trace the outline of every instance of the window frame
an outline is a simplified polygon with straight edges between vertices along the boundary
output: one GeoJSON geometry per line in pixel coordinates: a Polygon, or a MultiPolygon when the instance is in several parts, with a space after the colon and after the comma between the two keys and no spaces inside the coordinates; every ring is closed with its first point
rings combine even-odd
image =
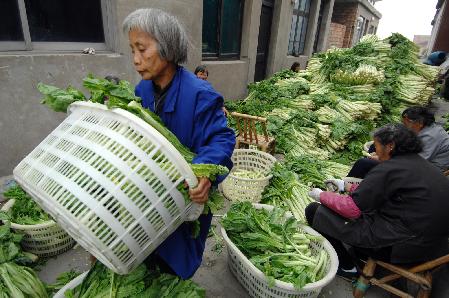
{"type": "MultiPolygon", "coordinates": [[[[241,45],[243,26],[243,21],[245,1],[244,0],[240,0],[240,13],[241,17],[239,27],[240,25],[240,30],[238,38],[239,44],[239,48],[237,53],[221,53],[221,43],[222,45],[221,36],[222,34],[221,29],[222,21],[222,17],[224,6],[224,0],[219,0],[219,9],[217,23],[217,30],[216,34],[217,40],[217,53],[204,53],[202,50],[202,60],[207,61],[216,61],[223,60],[221,61],[230,60],[240,60],[241,50],[241,45]]],[[[203,19],[204,21],[204,14],[203,19]]],[[[208,1],[204,0],[202,1],[208,1]]]]}
{"type": "MultiPolygon", "coordinates": [[[[296,16],[296,23],[294,28],[295,32],[293,39],[293,45],[291,53],[287,47],[287,55],[298,57],[305,54],[305,45],[307,38],[307,32],[309,28],[310,14],[311,5],[313,0],[298,0],[298,8],[293,7],[292,20],[293,22],[293,16],[296,16]],[[298,22],[300,15],[303,19],[302,20],[301,32],[299,32],[299,47],[297,50],[295,44],[296,37],[298,33],[298,22]],[[308,1],[308,5],[304,8],[307,8],[307,12],[300,10],[301,5],[303,1],[308,1]],[[305,22],[307,25],[306,31],[304,35],[304,40],[301,40],[301,36],[303,35],[304,26],[305,22]],[[304,45],[302,51],[299,51],[302,43],[304,45]]],[[[291,25],[290,28],[288,44],[290,44],[291,40],[291,25]]]]}
{"type": "Polygon", "coordinates": [[[112,19],[114,15],[112,13],[112,5],[110,0],[100,0],[102,18],[104,39],[104,43],[80,42],[33,42],[31,39],[25,4],[25,0],[17,0],[21,25],[24,41],[0,41],[0,53],[15,51],[20,51],[25,53],[30,52],[48,51],[55,52],[78,52],[88,47],[92,47],[97,51],[106,51],[111,50],[116,43],[115,37],[112,31],[113,26],[112,19]]]}

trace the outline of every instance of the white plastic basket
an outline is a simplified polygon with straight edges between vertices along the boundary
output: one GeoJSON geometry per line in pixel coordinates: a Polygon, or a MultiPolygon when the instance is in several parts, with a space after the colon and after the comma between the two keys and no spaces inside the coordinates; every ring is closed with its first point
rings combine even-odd
{"type": "Polygon", "coordinates": [[[231,171],[222,184],[223,192],[228,199],[238,201],[247,201],[256,202],[260,201],[264,189],[269,183],[272,176],[270,172],[276,160],[272,155],[261,151],[249,149],[235,149],[232,156],[232,160],[234,165],[231,171]],[[262,172],[263,176],[262,178],[255,178],[255,179],[239,177],[233,174],[237,170],[241,170],[262,172]]]}
{"type": "MultiPolygon", "coordinates": [[[[228,249],[228,263],[231,271],[240,283],[248,292],[251,297],[272,298],[276,298],[287,297],[291,298],[304,297],[317,297],[323,287],[330,283],[335,277],[338,267],[338,257],[332,245],[326,240],[322,242],[311,242],[312,249],[312,253],[318,254],[323,248],[328,255],[328,261],[326,265],[326,275],[319,281],[305,285],[302,289],[295,289],[293,284],[284,282],[276,279],[274,286],[270,287],[268,280],[262,272],[247,259],[244,255],[232,242],[228,237],[224,228],[221,228],[221,232],[228,249]]],[[[300,225],[300,229],[312,235],[321,235],[311,228],[305,225],[300,225]]],[[[261,204],[253,204],[254,208],[272,210],[273,206],[261,204]]],[[[292,213],[287,213],[287,216],[292,216],[292,213]]]]}
{"type": "Polygon", "coordinates": [[[65,293],[67,290],[72,289],[76,287],[81,284],[84,279],[87,275],[89,271],[86,271],[75,278],[68,283],[56,293],[53,297],[54,298],[66,298],[65,293]]]}
{"type": "Polygon", "coordinates": [[[374,142],[373,141],[369,141],[365,143],[364,143],[363,147],[364,151],[368,153],[371,146],[374,142]]]}
{"type": "MultiPolygon", "coordinates": [[[[61,228],[55,221],[50,220],[38,224],[30,225],[23,225],[11,222],[11,228],[19,233],[24,235],[21,242],[21,245],[24,251],[37,255],[39,257],[52,257],[63,253],[69,250],[75,245],[75,241],[70,237],[68,233],[61,228]]],[[[10,199],[1,208],[2,211],[8,211],[14,205],[15,201],[14,199],[10,199]]]]}
{"type": "Polygon", "coordinates": [[[203,206],[186,201],[177,187],[183,187],[184,180],[193,188],[198,182],[190,167],[179,152],[156,130],[138,117],[122,109],[109,110],[103,105],[84,102],[78,102],[70,105],[70,115],[22,161],[14,170],[14,178],[36,201],[49,214],[82,246],[110,269],[120,274],[126,274],[135,268],[164,240],[181,224],[186,220],[194,220],[201,214],[203,206]]]}

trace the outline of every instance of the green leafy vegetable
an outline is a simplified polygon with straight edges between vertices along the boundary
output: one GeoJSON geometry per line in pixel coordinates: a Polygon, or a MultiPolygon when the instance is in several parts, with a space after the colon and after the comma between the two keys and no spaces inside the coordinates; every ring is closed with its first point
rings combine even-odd
{"type": "Polygon", "coordinates": [[[270,212],[262,209],[257,210],[248,201],[232,205],[226,216],[222,219],[222,224],[231,240],[258,269],[262,271],[273,285],[275,279],[293,284],[297,288],[301,288],[308,284],[319,280],[323,278],[328,257],[325,251],[314,252],[309,244],[314,241],[322,241],[321,237],[301,232],[294,217],[286,218],[283,210],[275,209],[270,212]]]}

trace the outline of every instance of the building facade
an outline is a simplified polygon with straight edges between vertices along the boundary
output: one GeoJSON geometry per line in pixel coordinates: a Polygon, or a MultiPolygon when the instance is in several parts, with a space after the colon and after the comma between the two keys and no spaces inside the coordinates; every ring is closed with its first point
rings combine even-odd
{"type": "MultiPolygon", "coordinates": [[[[331,23],[335,19],[334,11],[341,1],[337,0],[120,0],[86,0],[49,2],[26,0],[9,0],[2,2],[0,12],[2,23],[0,27],[0,131],[1,143],[0,176],[11,174],[13,167],[62,121],[65,115],[51,111],[40,103],[41,96],[36,87],[39,82],[63,87],[71,85],[82,90],[82,79],[90,73],[100,77],[114,75],[136,84],[140,78],[133,68],[127,37],[121,30],[121,24],[128,14],[138,8],[147,7],[159,8],[177,16],[186,28],[190,41],[187,69],[192,70],[198,65],[203,64],[209,68],[209,82],[227,99],[244,98],[247,94],[247,84],[268,77],[279,70],[290,68],[293,62],[299,62],[304,69],[308,59],[315,52],[326,50],[329,46],[331,23]],[[82,50],[89,47],[95,49],[95,55],[83,54],[82,50]]],[[[377,26],[369,14],[367,25],[377,26]]],[[[365,15],[360,7],[356,14],[365,15]]]]}
{"type": "Polygon", "coordinates": [[[428,50],[427,55],[435,51],[442,51],[449,52],[449,1],[443,0],[438,0],[436,7],[436,13],[432,23],[433,26],[428,46],[428,50]]]}
{"type": "Polygon", "coordinates": [[[335,0],[331,22],[331,33],[329,37],[329,46],[342,47],[346,48],[351,47],[357,43],[364,35],[371,34],[376,34],[381,14],[374,8],[374,4],[380,0],[335,0]]]}

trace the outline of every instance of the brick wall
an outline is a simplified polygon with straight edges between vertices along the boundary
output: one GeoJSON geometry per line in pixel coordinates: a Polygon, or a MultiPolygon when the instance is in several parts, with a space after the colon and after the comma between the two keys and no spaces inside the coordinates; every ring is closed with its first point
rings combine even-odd
{"type": "Polygon", "coordinates": [[[341,3],[335,2],[333,10],[332,23],[337,23],[345,26],[345,33],[343,41],[342,47],[351,47],[352,37],[353,37],[355,21],[357,16],[358,7],[357,2],[351,3],[341,3]]]}
{"type": "Polygon", "coordinates": [[[344,39],[346,30],[346,26],[336,23],[331,23],[330,28],[328,42],[329,47],[333,47],[342,48],[343,46],[344,39]]]}

